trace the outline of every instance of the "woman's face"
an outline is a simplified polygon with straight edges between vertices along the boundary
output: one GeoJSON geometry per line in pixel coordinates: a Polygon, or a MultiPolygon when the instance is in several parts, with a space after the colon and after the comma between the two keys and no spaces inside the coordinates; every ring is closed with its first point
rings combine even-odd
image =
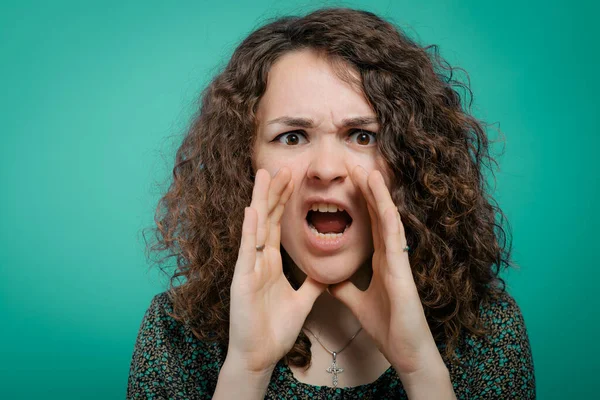
{"type": "Polygon", "coordinates": [[[281,243],[293,261],[305,274],[322,283],[332,284],[347,280],[372,256],[373,248],[370,220],[365,198],[351,178],[351,172],[358,164],[368,172],[378,169],[382,171],[389,189],[389,179],[385,173],[384,162],[377,149],[375,135],[379,128],[375,114],[362,93],[337,77],[328,60],[312,51],[304,50],[286,54],[273,65],[268,76],[267,89],[258,106],[257,115],[259,123],[253,157],[255,171],[263,167],[273,176],[284,166],[291,169],[294,191],[286,206],[281,222],[281,243]]]}

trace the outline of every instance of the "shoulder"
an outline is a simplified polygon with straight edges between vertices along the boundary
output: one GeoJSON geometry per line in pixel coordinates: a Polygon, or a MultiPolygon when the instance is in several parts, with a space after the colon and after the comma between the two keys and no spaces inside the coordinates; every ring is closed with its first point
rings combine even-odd
{"type": "Polygon", "coordinates": [[[167,291],[154,295],[151,301],[148,309],[146,313],[152,315],[166,317],[173,311],[173,305],[168,291],[167,291]]]}
{"type": "Polygon", "coordinates": [[[173,311],[173,305],[168,293],[169,292],[162,292],[153,297],[147,310],[145,313],[141,329],[143,328],[152,330],[158,328],[165,328],[171,330],[177,328],[177,321],[170,315],[173,311]]]}
{"type": "Polygon", "coordinates": [[[479,396],[484,398],[488,396],[505,395],[510,398],[522,398],[526,399],[535,398],[535,383],[533,359],[528,335],[524,319],[520,308],[515,299],[507,291],[494,291],[489,299],[480,305],[479,314],[481,323],[488,332],[486,336],[476,337],[472,334],[466,335],[465,342],[470,372],[471,389],[479,396]]]}
{"type": "Polygon", "coordinates": [[[521,309],[514,298],[506,291],[501,291],[497,290],[490,293],[489,299],[481,303],[479,310],[479,315],[481,323],[489,332],[485,339],[491,344],[497,343],[511,338],[515,339],[519,338],[528,340],[527,332],[524,318],[521,309]]]}
{"type": "Polygon", "coordinates": [[[216,343],[211,343],[199,340],[188,326],[172,317],[173,304],[167,291],[154,296],[142,320],[135,345],[130,368],[127,398],[155,396],[162,397],[177,397],[179,393],[187,393],[196,398],[210,398],[216,384],[219,369],[224,357],[224,349],[216,343]]]}
{"type": "Polygon", "coordinates": [[[172,316],[174,307],[171,298],[170,293],[167,291],[158,294],[153,297],[141,323],[139,334],[150,333],[154,340],[166,341],[173,345],[189,347],[193,345],[193,348],[204,347],[214,347],[211,343],[202,341],[196,338],[192,330],[187,323],[177,320],[172,316]]]}
{"type": "Polygon", "coordinates": [[[506,291],[496,290],[490,293],[489,297],[480,304],[478,314],[480,326],[486,330],[488,334],[481,336],[477,336],[469,332],[465,334],[465,342],[468,352],[473,357],[480,357],[488,354],[490,348],[495,347],[500,348],[499,353],[511,349],[513,345],[529,343],[527,331],[524,319],[520,308],[515,299],[506,291]]]}
{"type": "Polygon", "coordinates": [[[139,333],[139,337],[143,337],[148,336],[154,340],[164,339],[168,337],[170,341],[175,341],[183,335],[184,336],[188,333],[184,324],[174,319],[171,315],[173,312],[173,304],[169,296],[168,292],[164,292],[158,294],[153,297],[148,308],[145,313],[140,326],[139,333]]]}

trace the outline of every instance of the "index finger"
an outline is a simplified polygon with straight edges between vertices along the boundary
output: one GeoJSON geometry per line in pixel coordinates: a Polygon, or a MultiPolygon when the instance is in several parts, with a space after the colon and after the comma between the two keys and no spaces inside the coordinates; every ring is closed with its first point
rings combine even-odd
{"type": "Polygon", "coordinates": [[[404,228],[399,215],[398,209],[392,199],[383,177],[379,171],[374,171],[369,175],[368,184],[372,191],[375,200],[378,213],[380,217],[380,222],[383,228],[383,238],[387,251],[394,253],[400,253],[406,241],[404,232],[404,228]]]}
{"type": "Polygon", "coordinates": [[[379,227],[380,223],[377,213],[377,205],[372,192],[368,185],[368,173],[362,166],[356,166],[353,170],[351,175],[353,180],[358,186],[366,200],[371,223],[371,226],[374,248],[379,249],[382,244],[382,239],[379,227]]]}
{"type": "Polygon", "coordinates": [[[257,211],[258,217],[257,227],[256,242],[259,245],[264,245],[268,231],[267,221],[268,213],[268,192],[271,178],[269,173],[263,169],[259,169],[256,173],[254,186],[252,195],[252,199],[250,207],[257,211]]]}

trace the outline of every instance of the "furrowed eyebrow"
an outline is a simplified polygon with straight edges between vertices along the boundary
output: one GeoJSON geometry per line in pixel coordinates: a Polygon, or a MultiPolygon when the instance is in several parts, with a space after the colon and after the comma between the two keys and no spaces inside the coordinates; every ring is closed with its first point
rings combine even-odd
{"type": "MultiPolygon", "coordinates": [[[[305,118],[283,116],[274,119],[267,122],[267,125],[277,124],[281,124],[294,127],[299,127],[307,129],[315,127],[313,120],[305,118]]],[[[342,119],[342,126],[346,128],[354,126],[362,126],[379,123],[378,122],[376,117],[355,117],[355,118],[342,119]]]]}
{"type": "Polygon", "coordinates": [[[344,127],[359,126],[363,126],[373,124],[377,124],[378,122],[376,117],[357,117],[355,118],[351,118],[342,120],[342,124],[344,127]]]}
{"type": "Polygon", "coordinates": [[[289,126],[298,127],[309,129],[314,127],[314,123],[313,120],[304,118],[298,118],[286,116],[281,116],[283,117],[276,118],[267,122],[267,125],[277,124],[281,124],[289,126]]]}

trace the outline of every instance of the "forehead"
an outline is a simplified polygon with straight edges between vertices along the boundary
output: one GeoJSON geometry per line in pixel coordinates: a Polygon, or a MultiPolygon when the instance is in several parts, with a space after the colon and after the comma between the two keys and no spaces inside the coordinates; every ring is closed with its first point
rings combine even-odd
{"type": "Polygon", "coordinates": [[[317,52],[310,50],[302,50],[286,54],[274,63],[269,72],[266,90],[258,106],[257,115],[261,123],[267,120],[285,115],[297,117],[309,117],[318,121],[322,121],[327,118],[332,119],[334,123],[346,118],[360,116],[375,115],[358,85],[351,81],[340,78],[340,73],[353,77],[353,81],[358,81],[358,74],[348,66],[340,62],[333,62],[317,52]]]}

